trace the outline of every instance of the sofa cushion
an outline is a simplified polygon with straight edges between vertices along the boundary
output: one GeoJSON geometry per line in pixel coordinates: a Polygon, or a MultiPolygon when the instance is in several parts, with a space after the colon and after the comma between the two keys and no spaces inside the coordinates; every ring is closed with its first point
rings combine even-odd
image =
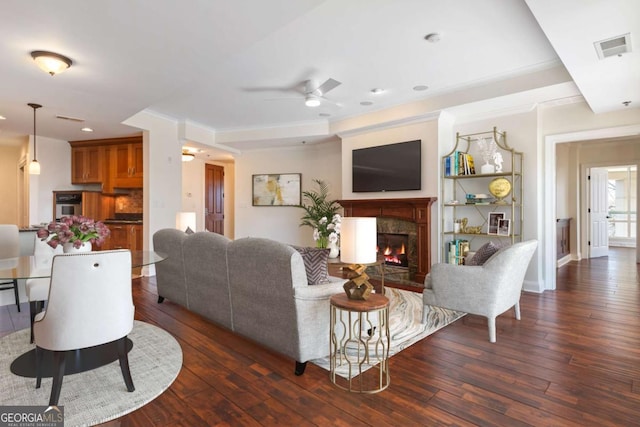
{"type": "Polygon", "coordinates": [[[493,255],[502,247],[500,246],[491,241],[490,241],[479,248],[477,252],[474,255],[469,261],[467,265],[478,266],[482,265],[493,255]]]}
{"type": "Polygon", "coordinates": [[[293,246],[301,255],[304,262],[307,279],[309,285],[323,284],[329,282],[328,273],[328,257],[330,249],[306,247],[293,246]]]}

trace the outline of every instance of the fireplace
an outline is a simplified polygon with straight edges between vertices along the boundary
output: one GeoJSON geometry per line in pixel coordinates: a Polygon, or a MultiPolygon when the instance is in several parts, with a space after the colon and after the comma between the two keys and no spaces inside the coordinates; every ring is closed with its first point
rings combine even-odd
{"type": "MultiPolygon", "coordinates": [[[[434,196],[429,198],[387,199],[339,200],[340,205],[344,208],[344,216],[376,217],[378,221],[378,232],[394,234],[408,234],[408,240],[406,247],[408,256],[410,281],[422,284],[430,269],[431,263],[431,212],[432,204],[437,200],[434,196]],[[388,227],[388,223],[393,223],[399,227],[388,227]]],[[[393,281],[393,277],[389,277],[389,281],[393,281]]]]}
{"type": "Polygon", "coordinates": [[[408,248],[409,240],[408,234],[390,233],[383,233],[377,232],[377,251],[378,255],[383,257],[385,264],[396,267],[409,268],[408,248]]]}

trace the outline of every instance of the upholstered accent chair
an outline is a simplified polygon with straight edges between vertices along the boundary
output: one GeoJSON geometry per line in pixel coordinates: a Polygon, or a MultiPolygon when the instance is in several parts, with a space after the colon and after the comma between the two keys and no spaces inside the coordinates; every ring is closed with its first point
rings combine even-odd
{"type": "Polygon", "coordinates": [[[500,249],[481,266],[470,266],[441,263],[434,265],[425,279],[425,288],[423,294],[423,323],[427,320],[429,306],[436,306],[486,317],[488,321],[489,341],[493,343],[496,339],[496,330],[495,321],[496,317],[513,307],[516,319],[520,320],[520,310],[519,303],[525,274],[537,246],[537,240],[529,240],[500,249]]]}
{"type": "Polygon", "coordinates": [[[36,315],[44,309],[44,302],[48,299],[50,279],[51,266],[54,255],[64,253],[61,244],[54,249],[50,246],[46,242],[35,236],[34,249],[34,272],[32,276],[41,274],[48,277],[26,279],[25,285],[26,293],[30,306],[30,326],[31,330],[30,337],[30,342],[33,342],[33,325],[36,315]]]}
{"type": "MultiPolygon", "coordinates": [[[[17,226],[13,224],[0,224],[0,259],[15,258],[19,256],[20,249],[19,238],[19,231],[17,226]]],[[[18,288],[18,283],[16,279],[0,282],[0,290],[9,290],[13,289],[17,311],[20,312],[20,302],[18,288]]]]}
{"type": "Polygon", "coordinates": [[[53,259],[49,297],[46,310],[36,316],[34,324],[34,340],[36,347],[36,389],[41,385],[44,349],[53,352],[53,383],[49,402],[50,406],[58,405],[65,369],[65,357],[67,352],[78,350],[113,342],[116,344],[120,366],[126,387],[129,392],[135,391],[130,372],[126,347],[126,338],[133,328],[134,308],[132,297],[131,268],[131,253],[127,250],[92,252],[56,255],[53,259]]]}

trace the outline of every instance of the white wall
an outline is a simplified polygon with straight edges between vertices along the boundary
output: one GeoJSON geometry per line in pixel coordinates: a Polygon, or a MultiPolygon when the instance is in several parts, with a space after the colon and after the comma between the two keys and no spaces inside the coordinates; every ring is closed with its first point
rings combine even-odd
{"type": "Polygon", "coordinates": [[[340,189],[342,164],[341,160],[340,143],[336,142],[290,148],[248,151],[236,158],[235,177],[235,238],[250,237],[264,237],[291,244],[314,246],[312,231],[309,227],[299,227],[300,221],[303,211],[298,207],[252,207],[252,174],[302,173],[302,191],[313,189],[313,179],[321,179],[327,182],[330,190],[330,197],[334,199],[342,198],[340,189]]]}
{"type": "MultiPolygon", "coordinates": [[[[41,137],[37,137],[37,158],[41,166],[41,175],[29,175],[29,182],[30,194],[35,196],[30,197],[29,216],[29,224],[36,224],[53,221],[53,190],[66,190],[83,188],[71,184],[71,147],[67,141],[41,137]]],[[[31,147],[33,142],[31,137],[30,141],[31,147]]]]}

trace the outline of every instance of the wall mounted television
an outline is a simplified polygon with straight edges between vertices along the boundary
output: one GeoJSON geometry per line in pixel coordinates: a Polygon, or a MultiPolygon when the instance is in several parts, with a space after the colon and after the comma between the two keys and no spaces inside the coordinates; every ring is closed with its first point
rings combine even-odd
{"type": "Polygon", "coordinates": [[[352,150],[352,192],[372,192],[421,190],[421,140],[410,141],[352,150]]]}

